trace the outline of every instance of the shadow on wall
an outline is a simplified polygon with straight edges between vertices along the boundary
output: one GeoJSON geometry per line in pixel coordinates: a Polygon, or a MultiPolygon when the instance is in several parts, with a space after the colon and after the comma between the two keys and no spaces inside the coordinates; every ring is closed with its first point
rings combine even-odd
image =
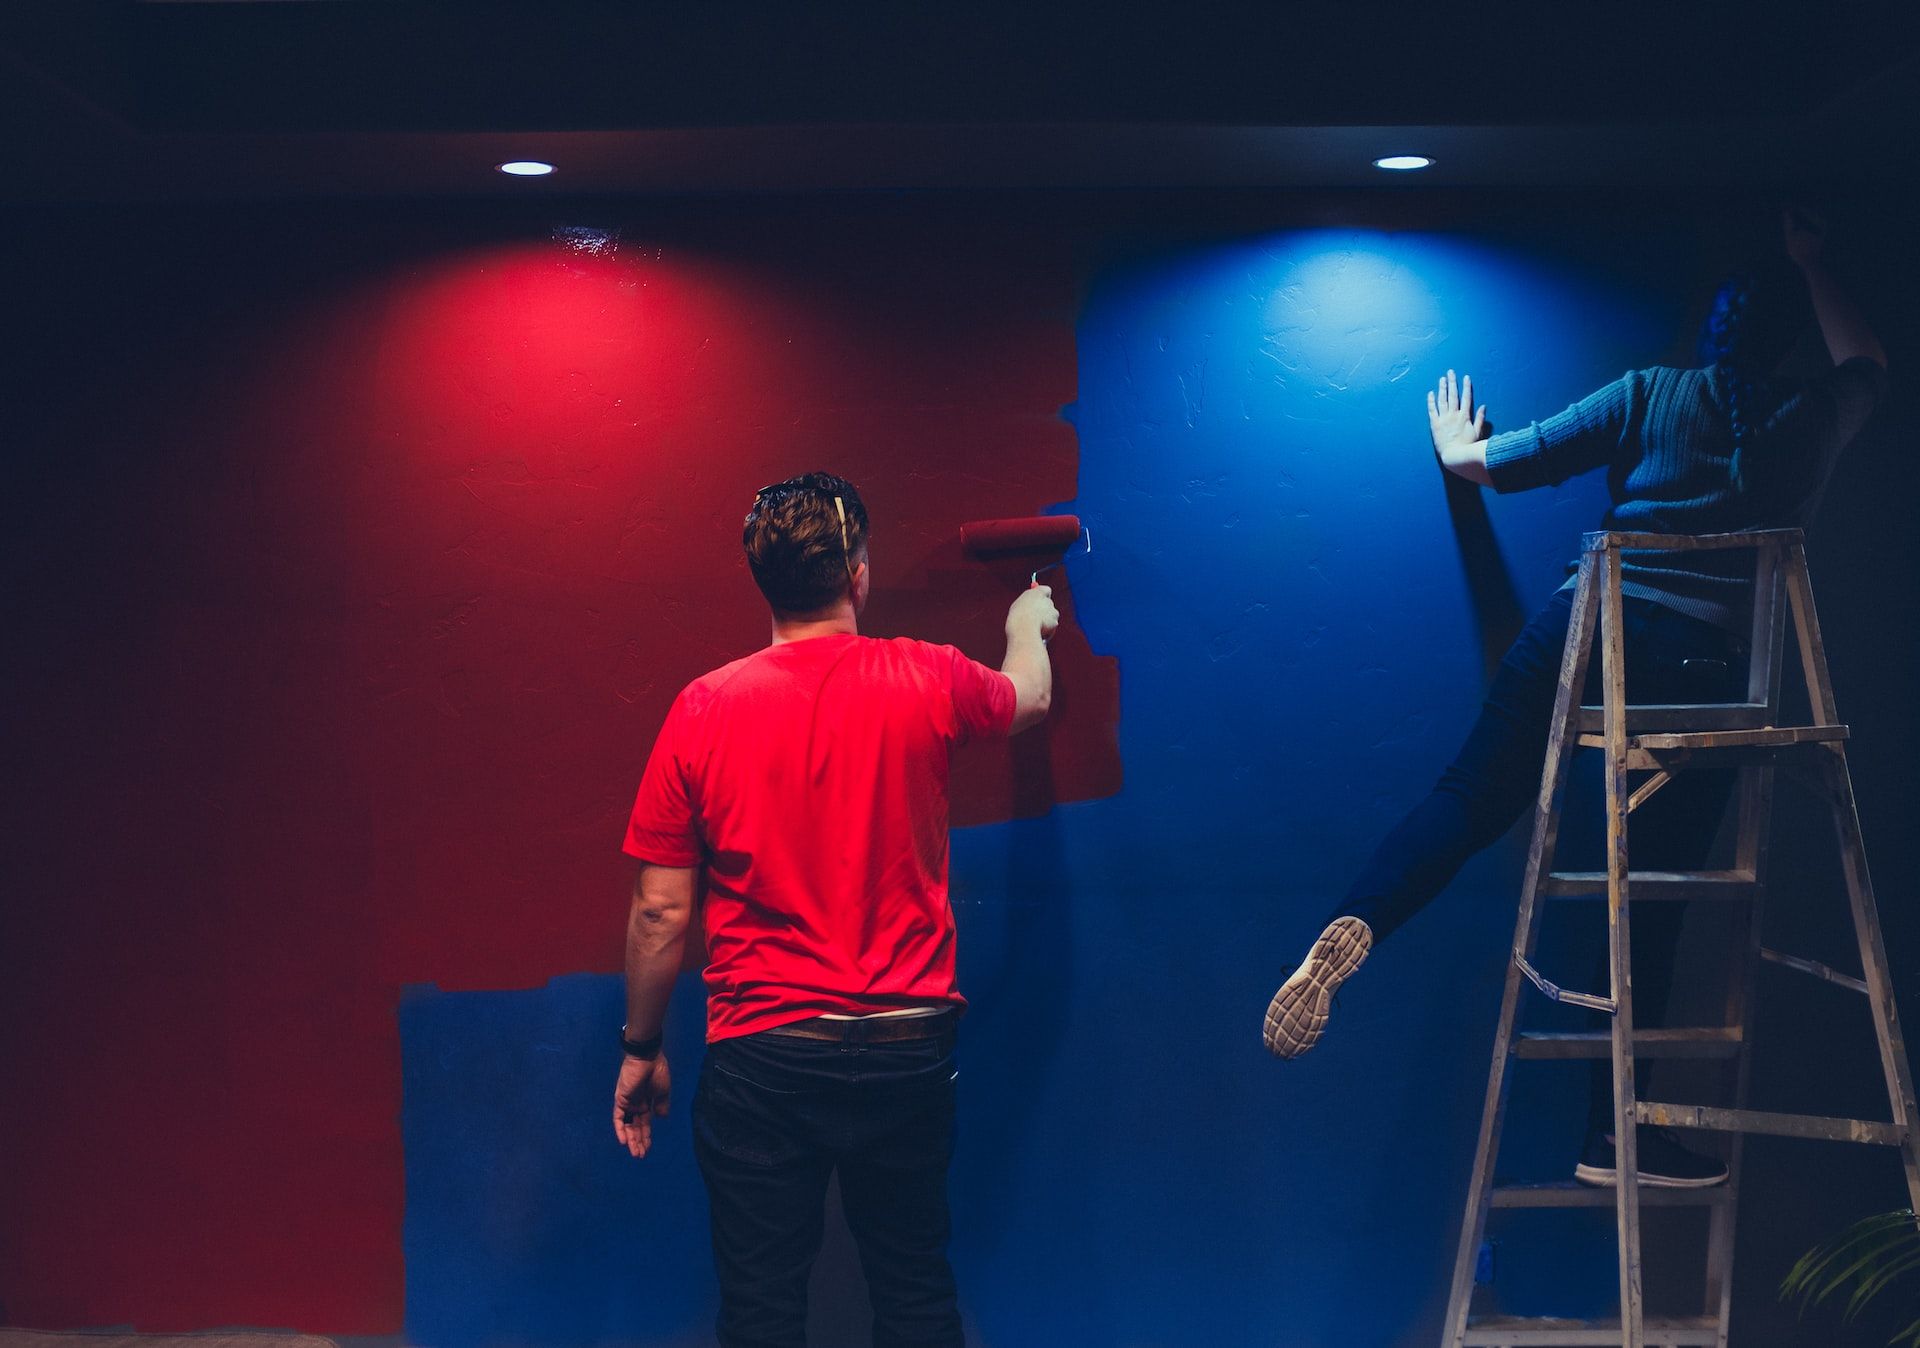
{"type": "Polygon", "coordinates": [[[1489,680],[1510,645],[1524,627],[1527,618],[1514,581],[1505,564],[1482,489],[1465,480],[1441,470],[1448,511],[1480,643],[1483,676],[1489,680]]]}

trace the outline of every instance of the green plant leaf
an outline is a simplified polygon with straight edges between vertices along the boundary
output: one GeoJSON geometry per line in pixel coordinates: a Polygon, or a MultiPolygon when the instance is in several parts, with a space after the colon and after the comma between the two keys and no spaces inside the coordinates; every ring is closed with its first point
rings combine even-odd
{"type": "Polygon", "coordinates": [[[1820,1293],[1821,1300],[1842,1290],[1850,1283],[1867,1281],[1920,1245],[1920,1232],[1912,1231],[1902,1232],[1883,1232],[1874,1240],[1856,1248],[1854,1260],[1831,1275],[1820,1293]]]}
{"type": "MultiPolygon", "coordinates": [[[[1848,1294],[1840,1313],[1843,1323],[1850,1323],[1890,1286],[1920,1268],[1920,1226],[1912,1210],[1898,1210],[1865,1218],[1808,1251],[1794,1264],[1782,1282],[1779,1293],[1782,1300],[1797,1300],[1802,1317],[1810,1306],[1824,1303],[1844,1291],[1848,1294]]],[[[1916,1319],[1889,1342],[1902,1348],[1920,1348],[1920,1319],[1916,1319]]]]}
{"type": "Polygon", "coordinates": [[[1836,1284],[1835,1272],[1847,1268],[1845,1261],[1856,1258],[1862,1250],[1870,1250],[1886,1239],[1891,1228],[1888,1218],[1894,1214],[1886,1214],[1863,1220],[1835,1237],[1813,1248],[1796,1263],[1783,1284],[1781,1296],[1798,1295],[1804,1304],[1821,1299],[1830,1294],[1836,1284]]]}
{"type": "Polygon", "coordinates": [[[1859,1283],[1849,1301],[1844,1315],[1846,1320],[1853,1321],[1867,1304],[1885,1288],[1900,1277],[1920,1266],[1920,1242],[1916,1242],[1916,1247],[1889,1261],[1859,1279],[1859,1283]]]}

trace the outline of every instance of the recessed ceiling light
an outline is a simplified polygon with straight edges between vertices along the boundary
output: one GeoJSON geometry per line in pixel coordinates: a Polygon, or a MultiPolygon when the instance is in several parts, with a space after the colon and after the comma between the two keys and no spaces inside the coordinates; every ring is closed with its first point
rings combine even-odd
{"type": "Polygon", "coordinates": [[[1415,155],[1395,155],[1375,159],[1372,164],[1377,168],[1389,171],[1408,171],[1428,168],[1434,161],[1427,156],[1415,155]]]}
{"type": "Polygon", "coordinates": [[[539,161],[510,161],[496,165],[496,171],[513,176],[534,177],[547,175],[554,172],[554,165],[539,161]]]}

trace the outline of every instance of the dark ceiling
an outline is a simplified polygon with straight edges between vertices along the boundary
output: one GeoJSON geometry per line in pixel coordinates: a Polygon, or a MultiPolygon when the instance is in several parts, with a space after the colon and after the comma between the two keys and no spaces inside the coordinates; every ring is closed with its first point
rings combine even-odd
{"type": "Polygon", "coordinates": [[[1115,8],[908,3],[609,3],[605,0],[17,0],[0,12],[0,114],[16,152],[5,191],[17,197],[129,197],[572,191],[794,190],[855,187],[1313,185],[1377,181],[1372,156],[1410,148],[1437,158],[1421,181],[1442,184],[1746,184],[1891,176],[1920,117],[1920,5],[1910,0],[1783,7],[1704,0],[1596,4],[1172,3],[1115,8]],[[562,171],[537,185],[503,180],[490,165],[519,155],[554,159],[562,171]]]}

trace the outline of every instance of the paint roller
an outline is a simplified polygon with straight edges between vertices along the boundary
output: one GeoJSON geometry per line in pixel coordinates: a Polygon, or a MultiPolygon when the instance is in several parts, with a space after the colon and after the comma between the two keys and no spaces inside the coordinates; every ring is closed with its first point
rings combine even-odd
{"type": "Polygon", "coordinates": [[[1031,583],[1037,583],[1039,575],[1062,564],[1067,550],[1084,537],[1086,554],[1091,552],[1090,532],[1076,515],[1061,515],[975,521],[963,524],[960,531],[962,550],[969,555],[978,558],[1023,554],[1061,553],[1058,558],[1032,572],[1031,583]]]}

